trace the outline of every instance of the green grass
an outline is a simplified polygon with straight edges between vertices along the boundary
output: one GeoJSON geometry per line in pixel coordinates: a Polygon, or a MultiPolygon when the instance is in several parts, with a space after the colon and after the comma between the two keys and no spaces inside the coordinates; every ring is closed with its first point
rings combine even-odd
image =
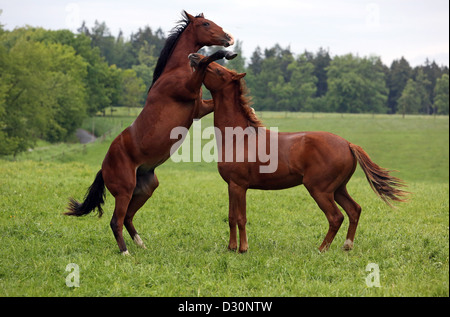
{"type": "MultiPolygon", "coordinates": [[[[72,151],[62,156],[57,154],[67,145],[45,145],[54,155],[46,160],[37,156],[19,157],[17,162],[0,161],[0,296],[449,296],[449,117],[409,117],[358,115],[306,114],[263,113],[262,118],[268,127],[278,126],[280,131],[327,130],[342,136],[366,149],[374,161],[384,167],[400,170],[395,175],[406,180],[412,194],[409,202],[391,210],[373,193],[359,168],[349,184],[349,192],[363,208],[354,248],[350,253],[342,250],[348,223],[347,217],[328,252],[320,254],[317,250],[327,230],[327,221],[303,186],[281,191],[249,191],[247,200],[249,253],[241,254],[228,251],[228,201],[226,185],[221,178],[214,163],[174,163],[170,160],[156,170],[161,185],[135,218],[135,224],[148,250],[136,247],[127,233],[125,239],[132,257],[121,257],[109,226],[114,202],[109,193],[105,206],[106,214],[101,219],[91,216],[76,218],[63,216],[68,197],[82,198],[87,187],[91,184],[112,138],[88,146],[82,151],[72,151]],[[80,287],[66,287],[66,267],[68,263],[76,263],[80,269],[80,287]],[[364,281],[369,273],[365,269],[368,263],[379,264],[381,287],[368,287],[364,281]]],[[[202,128],[213,122],[209,116],[202,120],[202,128]]],[[[124,118],[123,125],[131,123],[132,118],[124,118]]]]}

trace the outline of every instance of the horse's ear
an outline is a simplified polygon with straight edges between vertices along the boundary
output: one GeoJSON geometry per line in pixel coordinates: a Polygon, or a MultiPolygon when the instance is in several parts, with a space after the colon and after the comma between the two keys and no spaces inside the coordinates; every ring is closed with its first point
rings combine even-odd
{"type": "Polygon", "coordinates": [[[199,17],[204,18],[204,14],[202,13],[201,13],[196,17],[199,17]]]}
{"type": "Polygon", "coordinates": [[[245,74],[247,73],[241,73],[233,75],[232,79],[235,80],[239,80],[247,75],[245,74]]]}
{"type": "Polygon", "coordinates": [[[193,22],[195,18],[195,17],[191,15],[184,10],[183,9],[183,13],[186,18],[191,22],[193,22]]]}

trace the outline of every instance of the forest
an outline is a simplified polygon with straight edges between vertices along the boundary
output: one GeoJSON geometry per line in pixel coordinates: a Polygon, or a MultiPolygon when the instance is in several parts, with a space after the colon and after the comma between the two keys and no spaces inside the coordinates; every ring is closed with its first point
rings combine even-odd
{"type": "MultiPolygon", "coordinates": [[[[139,29],[127,39],[121,32],[115,37],[105,23],[96,21],[94,26],[90,27],[83,23],[76,33],[66,30],[49,30],[29,26],[8,31],[0,23],[0,155],[15,155],[32,147],[39,138],[53,143],[66,141],[81,124],[86,117],[105,113],[109,107],[143,107],[152,78],[153,70],[167,35],[159,28],[155,31],[148,26],[139,29]]],[[[277,44],[270,48],[256,48],[247,61],[242,54],[242,42],[238,40],[232,49],[240,55],[225,66],[248,74],[245,78],[255,110],[354,113],[368,113],[449,115],[449,69],[426,59],[423,65],[413,67],[401,56],[390,65],[384,65],[378,56],[363,57],[349,53],[341,56],[333,56],[330,51],[322,48],[315,52],[305,51],[299,54],[277,44]]],[[[215,48],[202,48],[204,54],[210,54],[215,48]]]]}

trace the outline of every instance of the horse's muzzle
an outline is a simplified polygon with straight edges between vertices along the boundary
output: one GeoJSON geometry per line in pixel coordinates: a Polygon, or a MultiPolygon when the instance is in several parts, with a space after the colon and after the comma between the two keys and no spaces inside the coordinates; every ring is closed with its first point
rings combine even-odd
{"type": "Polygon", "coordinates": [[[223,41],[223,46],[226,47],[232,46],[234,44],[234,40],[233,36],[227,33],[225,33],[225,39],[223,41]]]}

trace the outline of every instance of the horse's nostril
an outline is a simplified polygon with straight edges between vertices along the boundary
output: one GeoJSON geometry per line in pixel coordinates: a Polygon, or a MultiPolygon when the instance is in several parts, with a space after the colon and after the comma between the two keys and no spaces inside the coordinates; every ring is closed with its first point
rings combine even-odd
{"type": "Polygon", "coordinates": [[[228,34],[229,33],[225,33],[225,38],[227,42],[228,40],[228,46],[230,46],[234,44],[234,40],[233,36],[228,34]]]}

